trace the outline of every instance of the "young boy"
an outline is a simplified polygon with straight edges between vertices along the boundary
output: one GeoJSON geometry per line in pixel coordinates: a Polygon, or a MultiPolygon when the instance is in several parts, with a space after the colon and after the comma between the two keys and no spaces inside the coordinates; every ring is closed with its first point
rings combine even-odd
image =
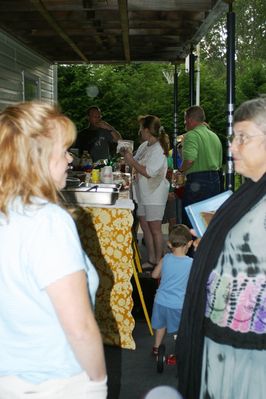
{"type": "Polygon", "coordinates": [[[155,330],[155,341],[153,349],[153,354],[157,356],[159,347],[167,330],[168,333],[173,333],[178,331],[187,284],[193,259],[186,255],[192,243],[192,237],[188,227],[180,223],[173,228],[169,235],[168,245],[172,253],[167,253],[160,261],[153,271],[151,276],[156,279],[160,278],[160,284],[155,296],[151,320],[152,326],[155,330]]]}

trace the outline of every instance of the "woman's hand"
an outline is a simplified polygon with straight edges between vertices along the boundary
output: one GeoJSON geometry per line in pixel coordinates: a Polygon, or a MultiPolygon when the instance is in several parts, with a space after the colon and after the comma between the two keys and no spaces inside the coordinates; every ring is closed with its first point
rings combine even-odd
{"type": "Polygon", "coordinates": [[[132,152],[128,149],[124,147],[122,147],[119,151],[122,156],[123,156],[126,163],[130,166],[132,166],[132,162],[133,158],[132,152]]]}

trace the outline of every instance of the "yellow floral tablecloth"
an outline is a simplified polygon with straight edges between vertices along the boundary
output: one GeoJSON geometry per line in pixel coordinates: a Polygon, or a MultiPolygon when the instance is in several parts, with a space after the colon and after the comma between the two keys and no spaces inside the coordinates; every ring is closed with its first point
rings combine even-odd
{"type": "Polygon", "coordinates": [[[133,218],[131,209],[109,208],[101,208],[75,207],[70,210],[76,222],[82,244],[84,249],[87,253],[98,272],[100,280],[99,288],[97,293],[95,313],[103,338],[104,343],[118,346],[129,349],[135,349],[135,342],[132,336],[132,332],[136,323],[131,313],[133,307],[131,279],[133,272],[132,262],[133,258],[132,241],[132,230],[133,218]]]}

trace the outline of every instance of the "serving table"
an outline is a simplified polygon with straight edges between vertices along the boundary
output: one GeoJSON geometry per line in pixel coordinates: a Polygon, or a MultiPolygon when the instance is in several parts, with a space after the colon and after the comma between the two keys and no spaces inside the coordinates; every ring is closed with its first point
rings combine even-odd
{"type": "MultiPolygon", "coordinates": [[[[67,206],[75,219],[83,248],[96,268],[98,272],[100,282],[96,298],[95,315],[102,334],[104,343],[117,346],[128,349],[135,349],[136,346],[132,334],[135,324],[135,322],[131,312],[133,307],[131,278],[133,274],[138,285],[138,279],[136,270],[134,264],[134,258],[132,240],[132,232],[133,218],[132,211],[134,207],[133,201],[128,198],[119,198],[114,205],[89,205],[89,206],[77,204],[73,205],[69,204],[67,206]]],[[[144,299],[141,298],[142,304],[146,310],[144,299]]],[[[140,297],[142,295],[140,286],[138,286],[140,297]]],[[[150,323],[149,327],[152,335],[150,323]]]]}

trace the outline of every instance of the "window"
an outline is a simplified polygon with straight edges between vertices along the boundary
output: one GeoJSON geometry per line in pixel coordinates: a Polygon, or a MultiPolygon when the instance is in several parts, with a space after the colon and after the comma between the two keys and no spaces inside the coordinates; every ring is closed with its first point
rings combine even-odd
{"type": "Polygon", "coordinates": [[[23,101],[30,101],[36,99],[40,99],[40,78],[32,74],[23,71],[22,74],[23,94],[23,101]]]}

